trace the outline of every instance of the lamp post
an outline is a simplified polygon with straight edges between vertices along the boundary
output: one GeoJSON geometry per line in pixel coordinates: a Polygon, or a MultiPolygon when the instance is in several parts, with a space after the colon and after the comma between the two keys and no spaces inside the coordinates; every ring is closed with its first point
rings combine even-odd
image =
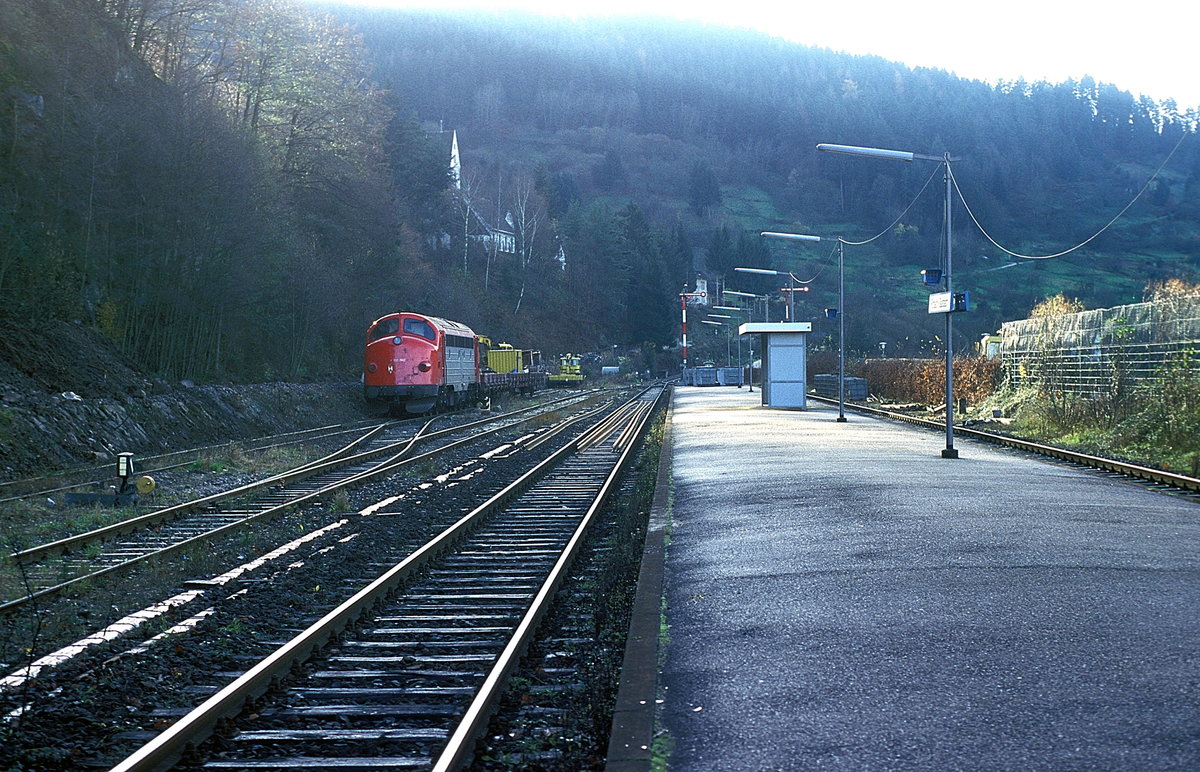
{"type": "Polygon", "coordinates": [[[903,151],[823,143],[816,146],[818,151],[880,159],[910,162],[915,160],[939,162],[944,165],[945,189],[944,218],[946,257],[944,276],[946,292],[951,299],[951,309],[945,312],[946,339],[945,348],[945,387],[946,419],[945,424],[946,446],[941,452],[942,458],[958,458],[959,454],[953,445],[954,404],[953,399],[953,357],[952,336],[953,324],[952,249],[952,184],[950,170],[951,162],[960,159],[952,158],[948,152],[941,156],[927,155],[903,151]]]}
{"type": "Polygon", "coordinates": [[[787,305],[787,322],[794,322],[794,304],[793,299],[795,291],[809,291],[807,286],[798,288],[794,287],[794,282],[798,281],[794,275],[788,271],[779,271],[771,269],[764,269],[748,267],[735,267],[734,271],[764,275],[787,276],[789,282],[787,288],[782,290],[786,292],[788,300],[787,305]]]}
{"type": "MultiPolygon", "coordinates": [[[[722,294],[746,298],[751,300],[756,303],[759,300],[765,300],[769,299],[768,296],[751,293],[729,290],[724,290],[722,294]]],[[[753,313],[751,311],[750,316],[752,322],[753,313]]],[[[764,321],[766,321],[766,315],[764,311],[764,321]]],[[[740,308],[737,310],[745,310],[740,308]]]]}
{"type": "MultiPolygon", "coordinates": [[[[754,336],[751,335],[749,341],[749,376],[747,379],[748,391],[753,394],[753,348],[754,336]]],[[[723,294],[751,299],[755,303],[761,299],[767,299],[767,296],[759,295],[752,293],[728,290],[724,290],[723,294]]],[[[749,320],[753,322],[753,309],[749,313],[749,320]]],[[[739,337],[739,360],[741,359],[740,352],[740,334],[739,337]]],[[[764,310],[764,321],[766,321],[766,313],[764,310]]]]}
{"type": "MultiPolygon", "coordinates": [[[[728,327],[728,323],[717,323],[726,328],[727,346],[727,352],[726,367],[731,366],[730,339],[731,336],[728,327]]],[[[731,319],[734,318],[726,314],[709,314],[709,317],[713,319],[731,319]]],[[[740,364],[740,345],[739,347],[739,366],[740,364]]],[[[719,308],[714,306],[711,308],[719,308]]]]}
{"type": "MultiPolygon", "coordinates": [[[[701,323],[715,327],[726,328],[726,324],[719,322],[708,320],[710,319],[701,320],[701,323]]],[[[729,366],[730,354],[730,346],[728,336],[727,334],[727,349],[726,366],[729,366]]]]}
{"type": "Polygon", "coordinates": [[[839,408],[838,422],[846,422],[844,407],[845,403],[844,386],[845,375],[844,368],[844,322],[845,314],[844,279],[844,240],[840,237],[823,237],[814,235],[771,232],[762,232],[760,237],[787,241],[818,242],[832,238],[836,239],[838,248],[839,296],[839,307],[835,312],[839,322],[839,361],[838,378],[839,408]]]}
{"type": "MultiPolygon", "coordinates": [[[[737,336],[737,349],[739,368],[739,381],[738,388],[740,389],[742,385],[742,379],[744,376],[744,369],[741,345],[741,335],[737,336]]],[[[735,306],[715,305],[711,307],[714,310],[730,311],[738,313],[745,313],[745,309],[735,306]]],[[[734,318],[727,315],[722,315],[712,314],[711,317],[716,318],[731,319],[734,318]]],[[[732,335],[732,330],[729,334],[732,335]]]]}

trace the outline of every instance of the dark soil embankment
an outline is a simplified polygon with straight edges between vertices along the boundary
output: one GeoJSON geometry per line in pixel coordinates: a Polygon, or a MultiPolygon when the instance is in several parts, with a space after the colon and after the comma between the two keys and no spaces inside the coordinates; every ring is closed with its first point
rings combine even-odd
{"type": "Polygon", "coordinates": [[[350,381],[339,383],[220,385],[171,384],[143,373],[102,335],[86,326],[54,323],[34,331],[0,322],[0,481],[37,475],[60,468],[103,460],[125,450],[142,455],[367,418],[357,383],[350,381]]]}

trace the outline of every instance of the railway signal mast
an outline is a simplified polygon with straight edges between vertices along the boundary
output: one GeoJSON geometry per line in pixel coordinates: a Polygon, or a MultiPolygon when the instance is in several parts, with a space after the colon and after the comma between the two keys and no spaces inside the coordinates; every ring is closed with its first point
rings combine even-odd
{"type": "Polygon", "coordinates": [[[687,303],[690,298],[706,298],[707,292],[685,292],[679,293],[681,304],[682,326],[682,367],[686,370],[688,366],[687,318],[687,303]]]}

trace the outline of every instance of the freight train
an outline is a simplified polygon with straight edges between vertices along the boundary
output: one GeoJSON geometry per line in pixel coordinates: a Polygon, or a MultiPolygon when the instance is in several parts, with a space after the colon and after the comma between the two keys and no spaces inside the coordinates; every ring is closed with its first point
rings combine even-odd
{"type": "Polygon", "coordinates": [[[547,373],[536,371],[537,352],[514,349],[505,343],[493,350],[489,340],[460,323],[422,314],[401,312],[384,316],[372,323],[367,331],[363,374],[364,396],[368,404],[385,406],[393,413],[424,413],[434,410],[450,410],[484,403],[494,395],[507,392],[531,393],[547,386],[547,373]],[[492,359],[499,367],[489,366],[489,353],[496,353],[492,359]]]}

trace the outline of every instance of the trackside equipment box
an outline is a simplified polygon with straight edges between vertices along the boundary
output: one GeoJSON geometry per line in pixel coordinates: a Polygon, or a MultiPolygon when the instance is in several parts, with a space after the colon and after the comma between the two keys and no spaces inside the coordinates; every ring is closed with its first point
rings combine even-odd
{"type": "MultiPolygon", "coordinates": [[[[838,374],[817,374],[813,376],[816,395],[833,399],[838,397],[838,374]]],[[[868,394],[868,384],[866,379],[859,377],[845,376],[844,394],[845,399],[853,401],[866,401],[868,394]]]]}

